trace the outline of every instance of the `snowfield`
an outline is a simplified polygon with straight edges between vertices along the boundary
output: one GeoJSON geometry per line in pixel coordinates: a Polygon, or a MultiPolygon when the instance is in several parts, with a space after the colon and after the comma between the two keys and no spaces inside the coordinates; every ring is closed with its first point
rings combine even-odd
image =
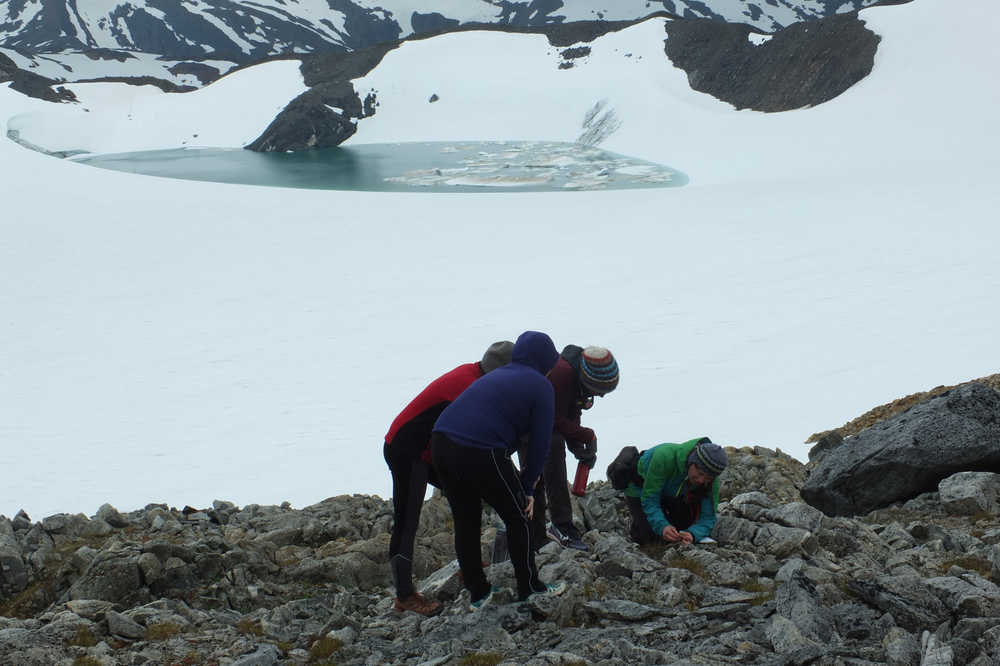
{"type": "MultiPolygon", "coordinates": [[[[0,436],[4,458],[0,513],[94,512],[104,501],[126,511],[154,502],[201,507],[215,499],[303,506],[340,493],[389,493],[380,440],[397,412],[430,380],[460,363],[478,359],[488,344],[532,328],[550,333],[558,345],[606,344],[620,361],[623,382],[583,418],[599,437],[598,477],[620,448],[708,435],[723,445],[777,447],[805,461],[805,438],[903,394],[997,372],[1000,139],[997,128],[1000,19],[988,0],[917,0],[911,4],[867,9],[861,15],[882,38],[873,74],[837,99],[815,108],[777,114],[742,111],[692,90],[662,53],[662,18],[604,37],[570,70],[558,70],[559,52],[539,36],[465,32],[404,44],[355,87],[378,92],[379,112],[363,122],[351,143],[452,140],[575,140],[587,109],[605,99],[623,126],[600,147],[683,170],[692,181],[682,188],[568,193],[401,194],[280,189],[161,179],[102,170],[51,157],[0,139],[0,436]]],[[[238,146],[254,138],[304,86],[294,62],[277,62],[241,71],[195,93],[174,95],[116,84],[73,84],[81,105],[47,105],[0,86],[0,123],[43,149],[106,152],[187,146],[238,146]]]]}

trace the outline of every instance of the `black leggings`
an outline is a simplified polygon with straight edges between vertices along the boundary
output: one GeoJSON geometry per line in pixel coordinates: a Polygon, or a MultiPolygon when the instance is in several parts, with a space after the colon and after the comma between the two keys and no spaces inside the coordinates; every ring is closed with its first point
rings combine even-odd
{"type": "Polygon", "coordinates": [[[397,597],[401,599],[411,596],[415,591],[413,580],[413,564],[415,539],[428,482],[439,485],[429,465],[420,458],[426,444],[398,437],[394,444],[385,443],[383,451],[392,476],[393,523],[389,547],[390,566],[397,597]]]}
{"type": "Polygon", "coordinates": [[[503,449],[483,449],[459,445],[440,432],[432,435],[432,451],[433,465],[453,513],[455,536],[455,547],[464,582],[473,601],[480,599],[489,592],[490,586],[482,567],[481,538],[482,501],[490,504],[506,525],[509,553],[515,572],[519,599],[525,599],[533,592],[546,590],[545,584],[539,579],[535,562],[531,527],[523,512],[526,502],[517,470],[503,449]]]}

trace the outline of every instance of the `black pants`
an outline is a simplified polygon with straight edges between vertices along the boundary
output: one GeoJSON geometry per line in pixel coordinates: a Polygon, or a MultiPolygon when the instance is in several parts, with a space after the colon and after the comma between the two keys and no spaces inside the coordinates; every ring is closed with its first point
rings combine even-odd
{"type": "Polygon", "coordinates": [[[474,602],[489,593],[490,584],[483,572],[480,542],[481,537],[482,501],[490,505],[505,523],[510,557],[515,571],[519,599],[525,599],[533,591],[543,591],[547,588],[538,577],[535,561],[531,527],[523,512],[526,502],[517,470],[504,450],[498,449],[483,449],[459,445],[441,433],[434,433],[432,440],[433,465],[453,513],[455,536],[455,549],[465,585],[474,602]]]}
{"type": "Polygon", "coordinates": [[[566,441],[560,434],[553,434],[549,452],[544,468],[543,474],[545,481],[546,493],[549,515],[553,524],[560,525],[571,524],[573,516],[569,490],[566,449],[566,441]]]}
{"type": "Polygon", "coordinates": [[[546,509],[553,524],[558,525],[572,524],[573,515],[569,490],[566,461],[566,447],[565,438],[554,432],[544,467],[542,478],[534,491],[535,501],[533,528],[534,543],[538,548],[546,542],[546,509]]]}
{"type": "Polygon", "coordinates": [[[413,562],[416,533],[428,482],[438,487],[438,481],[430,466],[420,458],[427,443],[401,438],[390,444],[385,442],[383,452],[392,476],[393,524],[389,547],[390,566],[397,597],[402,599],[414,594],[413,575],[413,562]]]}
{"type": "MultiPolygon", "coordinates": [[[[654,533],[649,523],[639,498],[625,496],[626,504],[631,516],[630,538],[638,544],[657,543],[662,542],[662,535],[654,533]]],[[[661,508],[669,521],[677,530],[683,530],[692,525],[697,517],[697,508],[692,512],[688,505],[677,502],[666,501],[661,498],[661,508]]]]}

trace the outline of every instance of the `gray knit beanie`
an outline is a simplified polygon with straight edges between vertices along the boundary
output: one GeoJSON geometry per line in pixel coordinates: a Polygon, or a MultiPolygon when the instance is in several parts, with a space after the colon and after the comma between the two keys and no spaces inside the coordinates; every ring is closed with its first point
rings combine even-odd
{"type": "Polygon", "coordinates": [[[490,345],[484,354],[480,362],[480,366],[484,374],[503,366],[511,362],[513,343],[509,341],[500,341],[490,345]]]}
{"type": "Polygon", "coordinates": [[[698,443],[689,455],[688,460],[688,464],[694,464],[705,473],[713,477],[719,476],[726,468],[728,464],[728,457],[726,452],[723,447],[713,443],[707,438],[698,443]]]}

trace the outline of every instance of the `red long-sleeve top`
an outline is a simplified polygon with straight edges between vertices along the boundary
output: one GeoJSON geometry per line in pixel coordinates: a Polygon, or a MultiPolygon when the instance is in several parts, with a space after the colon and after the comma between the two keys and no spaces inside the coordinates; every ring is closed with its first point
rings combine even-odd
{"type": "Polygon", "coordinates": [[[434,423],[443,410],[463,392],[466,388],[483,375],[479,362],[471,362],[459,366],[434,380],[411,401],[393,421],[385,437],[385,442],[392,445],[394,441],[405,439],[412,443],[421,442],[424,449],[428,448],[434,423]]]}

